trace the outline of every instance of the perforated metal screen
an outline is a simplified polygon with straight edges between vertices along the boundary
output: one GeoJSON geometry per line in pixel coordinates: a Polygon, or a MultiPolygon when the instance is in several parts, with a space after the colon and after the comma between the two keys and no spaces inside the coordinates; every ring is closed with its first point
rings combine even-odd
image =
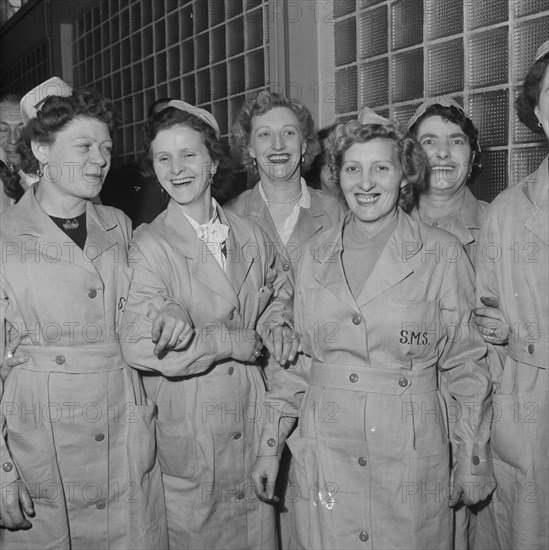
{"type": "Polygon", "coordinates": [[[353,2],[334,1],[336,55],[336,112],[339,119],[349,118],[365,105],[405,123],[424,99],[444,94],[450,95],[463,105],[479,129],[485,168],[472,190],[479,197],[489,201],[508,185],[515,183],[536,167],[547,152],[547,143],[519,122],[515,110],[515,100],[519,86],[533,60],[535,51],[549,36],[549,0],[356,0],[355,9],[351,10],[353,2]],[[347,35],[354,29],[356,33],[356,56],[347,50],[354,38],[347,35]],[[358,74],[358,82],[353,80],[353,69],[358,74]],[[338,36],[345,29],[347,37],[338,36]]]}

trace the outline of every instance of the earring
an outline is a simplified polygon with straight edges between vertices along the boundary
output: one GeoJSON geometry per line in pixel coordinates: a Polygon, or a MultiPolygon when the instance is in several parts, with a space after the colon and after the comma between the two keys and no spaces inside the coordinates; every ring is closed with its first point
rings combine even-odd
{"type": "Polygon", "coordinates": [[[47,165],[47,163],[43,164],[45,165],[39,164],[39,167],[36,173],[39,178],[43,177],[45,169],[46,169],[47,165]]]}
{"type": "Polygon", "coordinates": [[[301,158],[301,164],[305,163],[304,162],[304,155],[302,155],[301,158]]]}
{"type": "Polygon", "coordinates": [[[543,127],[542,123],[538,121],[537,124],[538,128],[543,128],[543,127]]]}
{"type": "Polygon", "coordinates": [[[252,159],[253,165],[256,169],[257,167],[257,162],[255,158],[252,159]]]}
{"type": "Polygon", "coordinates": [[[208,184],[210,185],[214,184],[213,183],[214,174],[212,173],[211,172],[209,177],[208,184]]]}

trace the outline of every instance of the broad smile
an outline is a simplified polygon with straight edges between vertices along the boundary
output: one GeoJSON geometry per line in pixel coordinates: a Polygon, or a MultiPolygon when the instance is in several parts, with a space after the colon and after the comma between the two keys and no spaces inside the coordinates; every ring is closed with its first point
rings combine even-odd
{"type": "Polygon", "coordinates": [[[194,177],[185,177],[183,178],[171,179],[170,181],[172,185],[177,186],[185,185],[192,182],[194,179],[194,177]]]}
{"type": "Polygon", "coordinates": [[[267,157],[269,161],[270,162],[274,164],[283,164],[287,163],[290,159],[290,155],[288,154],[272,154],[267,157]]]}
{"type": "Polygon", "coordinates": [[[450,164],[440,164],[434,165],[430,167],[430,171],[433,172],[443,173],[453,171],[460,168],[457,165],[453,163],[448,163],[450,164]]]}
{"type": "Polygon", "coordinates": [[[355,193],[355,198],[358,204],[363,205],[369,205],[373,204],[377,202],[382,195],[379,193],[355,193]]]}

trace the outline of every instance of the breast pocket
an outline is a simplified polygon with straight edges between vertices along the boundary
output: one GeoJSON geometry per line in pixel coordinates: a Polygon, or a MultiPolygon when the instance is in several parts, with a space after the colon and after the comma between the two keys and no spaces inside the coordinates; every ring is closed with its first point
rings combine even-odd
{"type": "Polygon", "coordinates": [[[435,357],[437,344],[440,337],[439,301],[418,301],[390,299],[386,305],[387,309],[383,322],[385,346],[389,353],[399,362],[406,364],[418,361],[426,361],[435,357]]]}

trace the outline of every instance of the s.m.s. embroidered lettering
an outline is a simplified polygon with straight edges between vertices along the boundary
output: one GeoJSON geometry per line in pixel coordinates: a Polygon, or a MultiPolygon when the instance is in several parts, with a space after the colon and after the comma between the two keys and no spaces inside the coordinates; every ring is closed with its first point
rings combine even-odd
{"type": "Polygon", "coordinates": [[[428,331],[415,331],[401,330],[399,342],[403,344],[426,346],[430,344],[429,335],[428,331]]]}

